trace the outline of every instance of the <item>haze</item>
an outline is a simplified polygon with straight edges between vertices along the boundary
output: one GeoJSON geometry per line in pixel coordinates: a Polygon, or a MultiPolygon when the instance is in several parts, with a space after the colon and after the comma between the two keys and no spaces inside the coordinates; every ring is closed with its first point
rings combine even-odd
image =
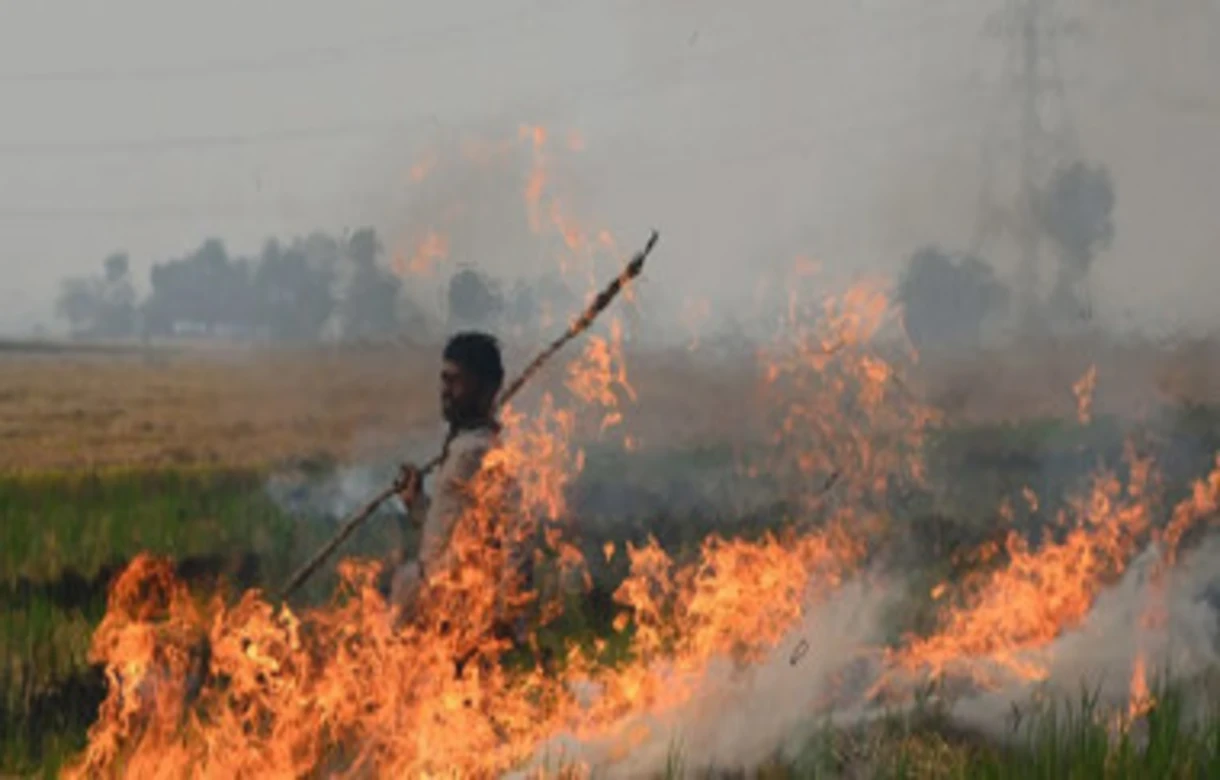
{"type": "MultiPolygon", "coordinates": [[[[296,0],[172,4],[124,0],[75,6],[8,0],[0,27],[0,230],[6,281],[0,293],[0,331],[24,336],[38,323],[55,328],[51,304],[63,276],[96,272],[108,252],[126,250],[143,293],[149,266],[219,236],[235,253],[256,252],[265,238],[372,224],[393,240],[403,240],[414,189],[407,172],[421,151],[450,132],[513,132],[522,122],[581,132],[587,149],[575,174],[587,208],[629,248],[653,226],[662,230],[664,257],[650,271],[650,287],[669,307],[704,298],[721,314],[743,304],[759,271],[782,271],[799,255],[815,258],[838,277],[876,270],[893,274],[920,244],[967,247],[978,227],[984,141],[1005,130],[1004,42],[984,35],[985,22],[1004,2],[809,2],[477,0],[461,4],[296,0]]],[[[1068,113],[1081,156],[1111,168],[1118,196],[1115,244],[1097,260],[1092,285],[1098,316],[1111,325],[1207,330],[1217,325],[1220,166],[1220,0],[1166,0],[1156,3],[1061,0],[1057,11],[1082,22],[1083,35],[1058,41],[1068,113]]],[[[506,270],[523,248],[506,246],[500,258],[451,258],[506,270]]],[[[1011,252],[982,250],[1005,278],[1012,276],[1011,252]]]]}

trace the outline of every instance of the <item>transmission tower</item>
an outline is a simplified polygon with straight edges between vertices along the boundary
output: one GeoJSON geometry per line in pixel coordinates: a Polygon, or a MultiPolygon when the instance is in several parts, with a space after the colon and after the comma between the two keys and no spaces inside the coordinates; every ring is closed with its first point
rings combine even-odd
{"type": "Polygon", "coordinates": [[[1040,289],[1041,237],[1036,208],[1037,194],[1058,162],[1077,151],[1077,140],[1071,119],[1058,54],[1059,40],[1080,34],[1080,23],[1062,18],[1054,9],[1054,0],[1004,0],[1004,7],[987,21],[985,33],[1006,43],[998,106],[992,112],[983,145],[983,190],[980,203],[982,211],[973,244],[976,253],[1004,233],[1014,242],[1017,255],[1015,280],[1020,324],[1027,327],[1036,322],[1040,289]]]}

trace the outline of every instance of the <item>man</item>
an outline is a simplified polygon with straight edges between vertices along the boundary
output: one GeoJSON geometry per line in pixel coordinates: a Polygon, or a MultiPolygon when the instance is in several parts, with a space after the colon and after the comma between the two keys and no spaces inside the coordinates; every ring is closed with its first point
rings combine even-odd
{"type": "Polygon", "coordinates": [[[443,458],[437,469],[431,498],[423,494],[419,470],[412,464],[404,465],[398,482],[400,498],[408,510],[408,518],[422,528],[419,557],[400,566],[394,574],[391,587],[391,602],[404,620],[414,612],[426,584],[456,562],[450,543],[455,527],[470,504],[466,487],[479,473],[488,452],[497,445],[500,426],[494,415],[494,404],[503,382],[504,374],[499,346],[493,336],[477,332],[465,332],[454,336],[445,347],[440,379],[442,415],[450,427],[443,458]]]}

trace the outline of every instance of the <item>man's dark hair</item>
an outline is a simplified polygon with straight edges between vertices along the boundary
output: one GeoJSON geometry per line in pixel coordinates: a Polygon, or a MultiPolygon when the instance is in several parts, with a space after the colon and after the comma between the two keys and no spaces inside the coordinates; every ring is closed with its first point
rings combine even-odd
{"type": "Polygon", "coordinates": [[[486,389],[494,393],[500,390],[504,377],[504,371],[498,342],[492,335],[480,332],[463,332],[455,335],[449,340],[444,350],[443,359],[452,362],[478,379],[486,389]]]}

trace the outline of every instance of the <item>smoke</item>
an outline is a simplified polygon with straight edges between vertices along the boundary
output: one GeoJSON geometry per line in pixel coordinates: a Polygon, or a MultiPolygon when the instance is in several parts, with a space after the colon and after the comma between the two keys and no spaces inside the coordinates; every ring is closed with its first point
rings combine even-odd
{"type": "MultiPolygon", "coordinates": [[[[754,767],[778,752],[797,747],[817,729],[816,714],[834,694],[842,695],[843,675],[882,639],[883,616],[896,591],[865,575],[849,582],[823,602],[809,605],[803,618],[762,662],[743,668],[723,656],[706,665],[689,698],[674,711],[637,713],[609,727],[599,738],[581,741],[568,734],[559,735],[539,748],[532,763],[507,777],[525,777],[529,771],[584,764],[606,778],[654,776],[677,759],[685,771],[754,767]]],[[[586,687],[580,691],[591,700],[596,690],[586,687]]]]}
{"type": "Polygon", "coordinates": [[[1152,545],[1134,560],[1122,580],[1100,595],[1084,622],[1042,651],[1050,661],[1049,677],[1042,685],[1016,680],[998,690],[962,700],[953,705],[949,715],[957,725],[999,740],[1013,738],[1012,717],[1014,710],[1027,712],[1046,698],[1079,702],[1082,686],[1096,697],[1100,712],[1122,710],[1132,696],[1132,677],[1141,662],[1147,670],[1149,687],[1157,680],[1164,684],[1185,683],[1220,663],[1220,615],[1212,599],[1220,581],[1220,538],[1212,537],[1188,555],[1179,566],[1158,577],[1164,560],[1159,546],[1152,545]]]}
{"type": "MultiPolygon", "coordinates": [[[[753,768],[776,756],[793,760],[826,723],[842,728],[863,725],[915,707],[915,692],[928,684],[928,679],[908,680],[907,705],[883,707],[867,699],[867,691],[885,670],[877,650],[884,645],[887,612],[901,601],[901,582],[865,575],[850,581],[823,602],[809,605],[805,616],[760,663],[744,668],[723,657],[707,665],[688,700],[673,710],[635,713],[587,740],[561,733],[538,748],[531,762],[506,778],[525,777],[532,771],[584,765],[606,778],[654,776],[680,766],[681,774],[753,768]]],[[[1142,665],[1148,672],[1147,685],[1155,697],[1158,684],[1187,684],[1220,662],[1220,617],[1216,602],[1220,589],[1220,537],[1212,537],[1185,557],[1178,566],[1166,570],[1162,548],[1153,544],[1134,560],[1121,580],[1101,594],[1083,622],[1047,646],[1029,651],[1048,662],[1048,679],[1036,682],[1015,677],[995,690],[968,690],[947,703],[944,714],[954,730],[1002,743],[1018,738],[1013,713],[1028,713],[1046,702],[1079,703],[1082,689],[1096,697],[1096,714],[1124,713],[1134,694],[1132,673],[1142,665]]],[[[586,703],[597,699],[597,686],[585,683],[574,687],[586,703]]],[[[987,658],[965,661],[995,674],[987,658]]]]}
{"type": "Polygon", "coordinates": [[[430,429],[409,432],[391,452],[335,466],[328,464],[311,465],[304,462],[278,471],[269,477],[264,487],[264,492],[280,511],[291,516],[314,520],[321,519],[337,520],[350,514],[361,507],[393,481],[401,464],[412,462],[421,465],[434,455],[443,439],[442,434],[430,429]]]}

